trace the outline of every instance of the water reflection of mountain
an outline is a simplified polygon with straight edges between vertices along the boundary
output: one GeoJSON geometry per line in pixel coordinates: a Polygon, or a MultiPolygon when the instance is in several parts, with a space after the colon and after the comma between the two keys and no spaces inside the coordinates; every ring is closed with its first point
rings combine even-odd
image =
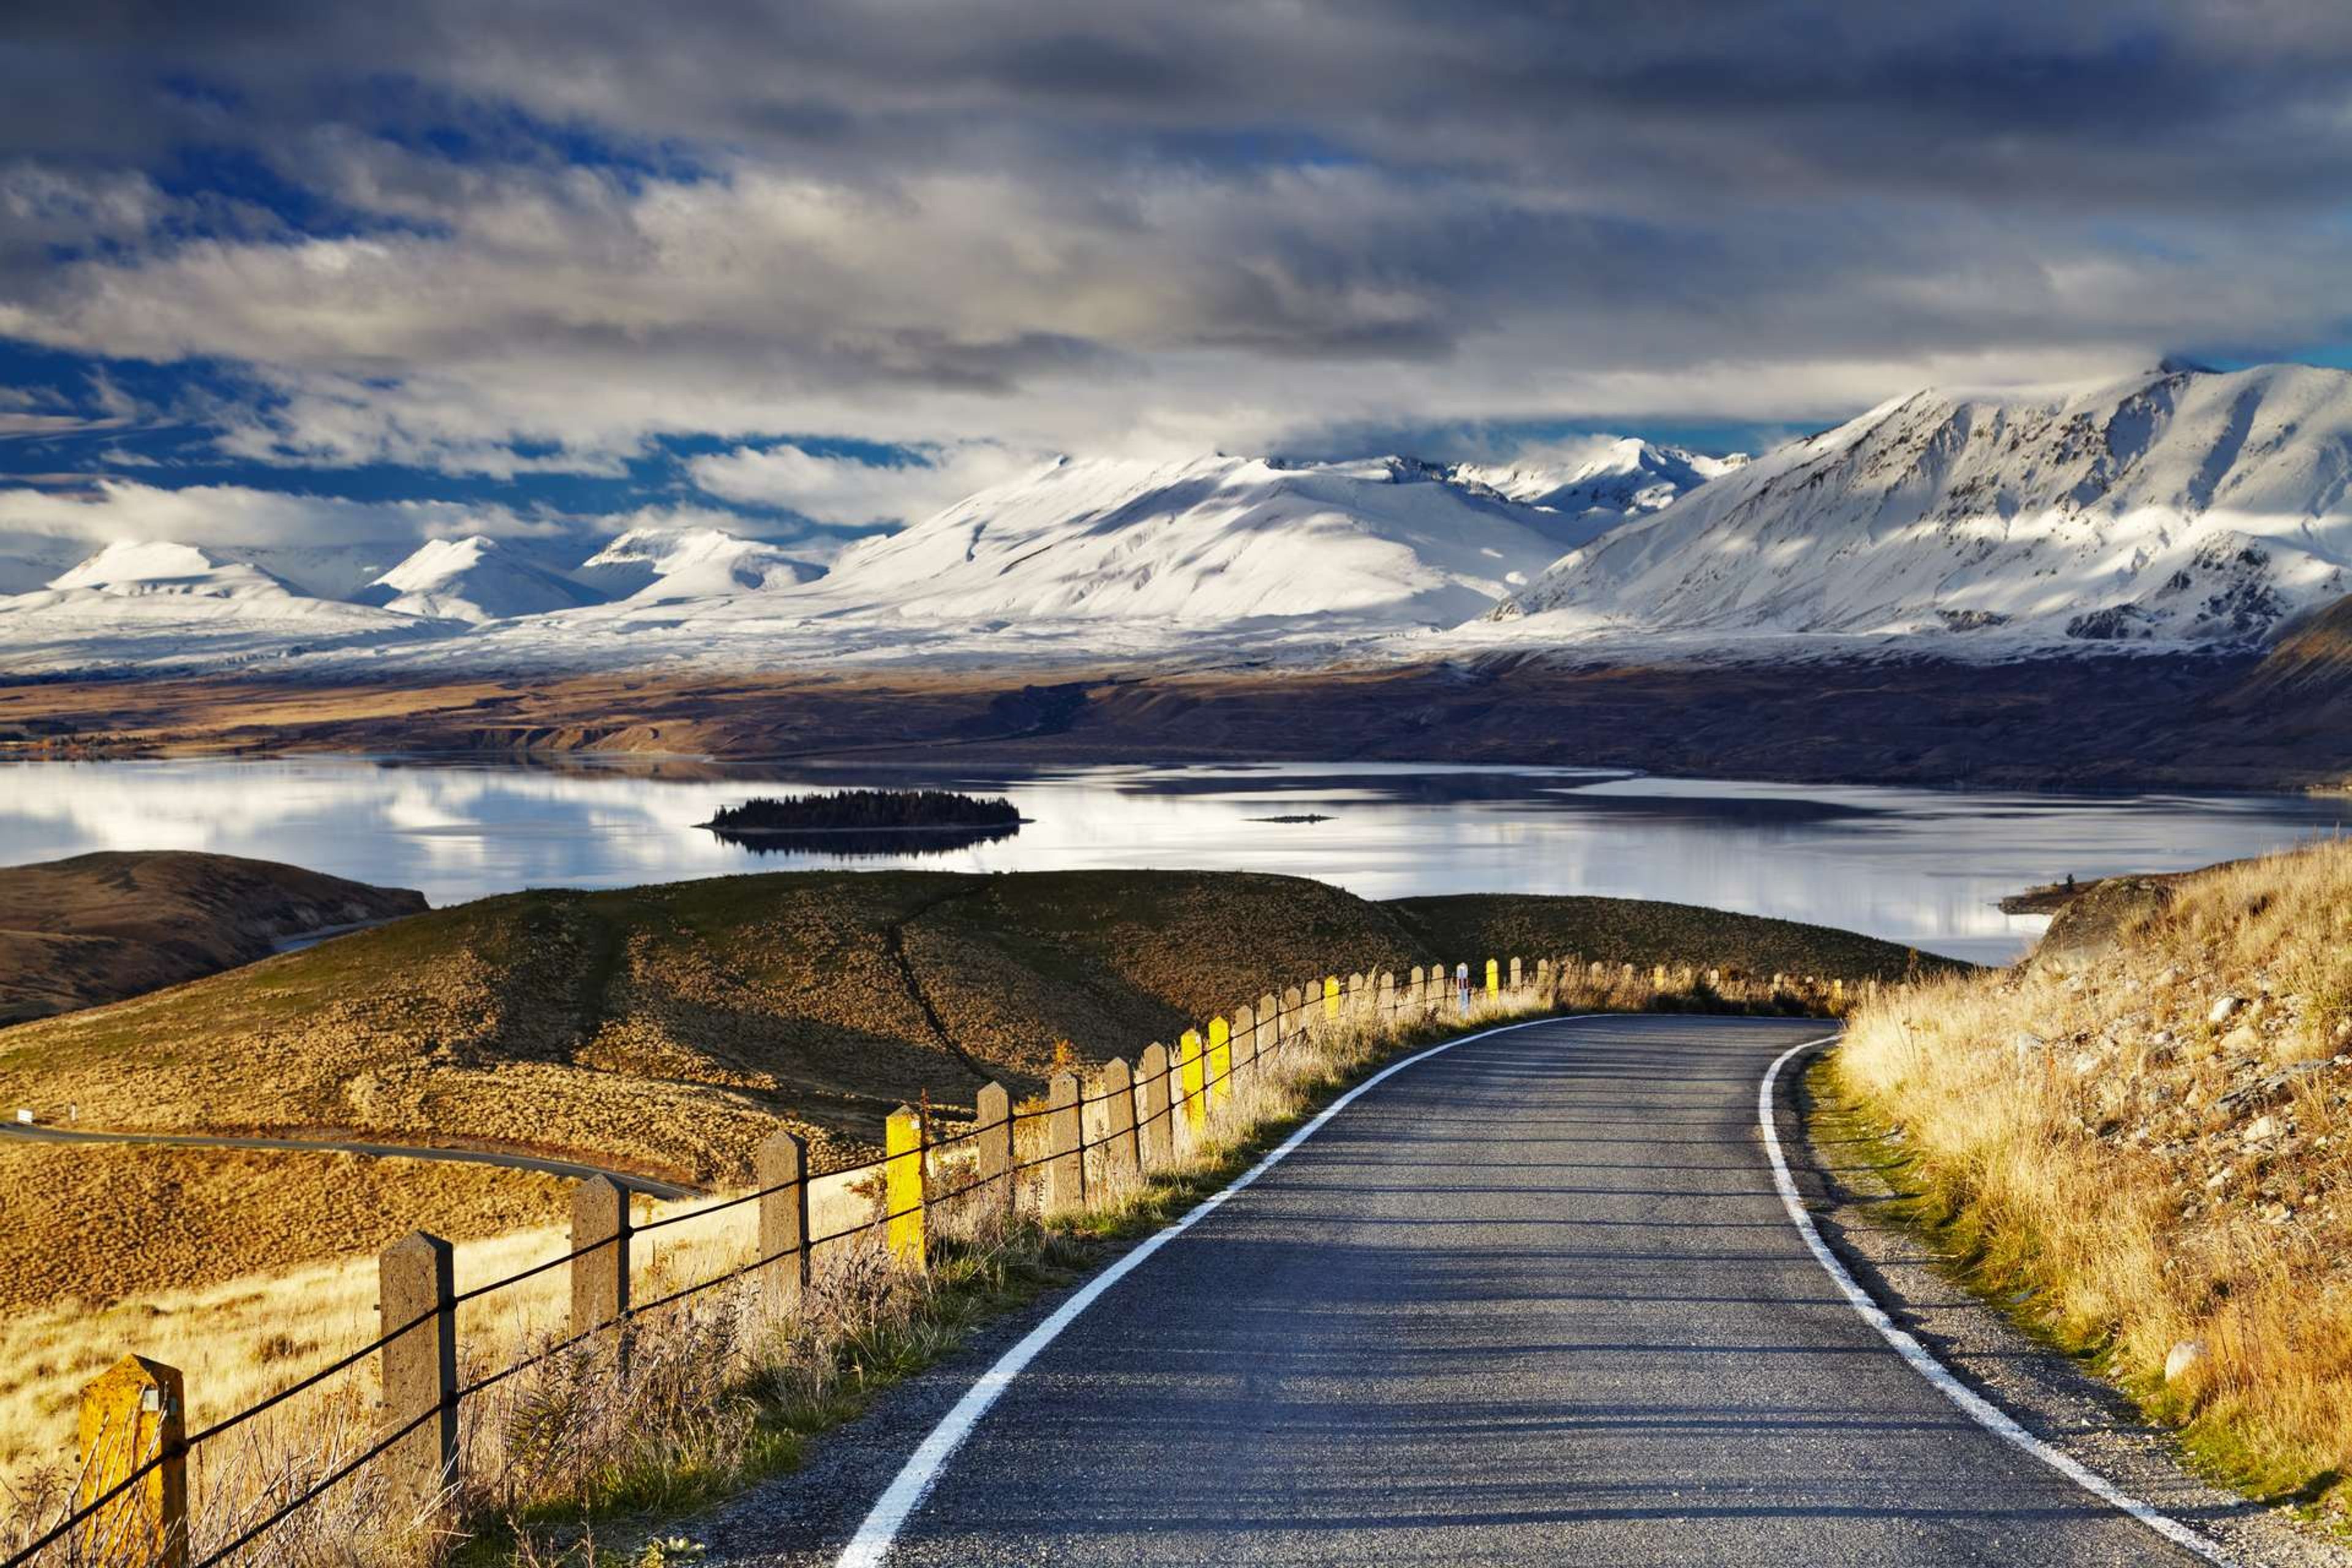
{"type": "Polygon", "coordinates": [[[712,827],[709,829],[722,842],[761,855],[784,853],[818,854],[845,858],[897,857],[943,854],[1012,837],[1019,831],[1019,822],[982,826],[928,826],[877,829],[871,828],[751,830],[712,827]]]}

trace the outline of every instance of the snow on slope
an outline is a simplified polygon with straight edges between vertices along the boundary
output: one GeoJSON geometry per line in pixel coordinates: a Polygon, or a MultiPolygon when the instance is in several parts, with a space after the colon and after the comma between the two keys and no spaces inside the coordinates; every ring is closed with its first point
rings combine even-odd
{"type": "Polygon", "coordinates": [[[1631,437],[1596,437],[1564,457],[1504,465],[1458,464],[1446,476],[1454,482],[1517,502],[1570,515],[1583,524],[1571,542],[1580,545],[1627,521],[1658,511],[1705,483],[1746,464],[1745,453],[1716,458],[1631,437]]]}
{"type": "Polygon", "coordinates": [[[678,529],[643,528],[622,533],[582,565],[574,575],[613,597],[653,601],[709,597],[798,585],[821,574],[821,566],[793,558],[778,545],[732,535],[714,527],[678,529]]]}
{"type": "Polygon", "coordinates": [[[22,673],[101,668],[184,668],[239,664],[324,650],[350,650],[449,635],[454,625],[302,595],[277,576],[250,563],[227,561],[197,547],[165,542],[116,542],[54,578],[46,588],[0,598],[0,668],[22,673]]]}
{"type": "Polygon", "coordinates": [[[530,563],[497,540],[477,535],[429,541],[354,597],[355,601],[416,616],[480,623],[542,614],[599,602],[603,596],[594,590],[530,563]]]}
{"type": "Polygon", "coordinates": [[[1714,641],[1782,634],[1929,637],[1939,648],[2212,644],[2262,639],[2290,616],[2345,594],[2352,552],[2352,372],[2269,365],[2235,373],[2161,370],[2103,386],[2051,394],[1967,397],[1924,391],[1767,454],[1652,516],[1574,552],[1496,613],[1502,626],[1465,631],[1478,640],[1550,641],[1654,631],[1714,641]]]}
{"type": "Polygon", "coordinates": [[[1395,459],[1285,467],[1264,459],[1217,457],[1168,463],[1119,459],[1063,460],[971,497],[905,531],[855,546],[810,593],[834,608],[920,622],[1076,621],[1201,627],[1261,623],[1295,628],[1322,622],[1374,630],[1440,626],[1478,611],[1558,555],[1566,525],[1551,514],[1460,491],[1424,467],[1395,459]]]}

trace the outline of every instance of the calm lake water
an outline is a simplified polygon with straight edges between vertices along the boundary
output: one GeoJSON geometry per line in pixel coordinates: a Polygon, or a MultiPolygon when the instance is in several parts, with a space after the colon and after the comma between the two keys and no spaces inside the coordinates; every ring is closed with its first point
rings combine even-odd
{"type": "Polygon", "coordinates": [[[23,863],[96,849],[189,847],[278,859],[372,882],[421,889],[436,906],[528,886],[614,886],[765,869],[908,865],[977,871],[1117,867],[1244,868],[1318,877],[1373,899],[1474,889],[1656,898],[1847,927],[1943,953],[1998,962],[2021,952],[2043,922],[2000,913],[1994,900],[2030,883],[2133,870],[2178,869],[2284,847],[2337,829],[2342,803],[2297,797],[2075,797],[1691,781],[1558,769],[1336,764],[1082,768],[1013,773],[983,770],[732,769],[683,761],[576,766],[446,765],[402,759],[310,758],[276,761],[50,763],[0,766],[0,863],[23,863]],[[1031,821],[1012,838],[940,853],[874,858],[751,851],[697,827],[716,807],[784,788],[935,785],[1010,796],[1031,821]]]}

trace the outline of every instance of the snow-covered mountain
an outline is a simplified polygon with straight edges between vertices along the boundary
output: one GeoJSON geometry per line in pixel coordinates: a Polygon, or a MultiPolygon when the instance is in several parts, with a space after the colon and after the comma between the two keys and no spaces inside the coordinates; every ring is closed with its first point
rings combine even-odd
{"type": "Polygon", "coordinates": [[[1932,643],[1993,647],[2210,644],[2263,639],[2287,618],[2345,594],[2352,554],[2352,372],[2269,365],[2236,373],[2165,369],[2105,385],[2043,394],[1971,396],[1924,391],[1762,456],[1660,511],[1573,552],[1498,610],[1496,635],[1536,642],[1654,631],[1718,640],[1773,634],[1927,635],[1932,643]]]}
{"type": "Polygon", "coordinates": [[[603,600],[597,591],[531,563],[499,541],[481,534],[463,538],[429,541],[353,597],[354,601],[412,616],[480,623],[574,608],[603,600]]]}
{"type": "Polygon", "coordinates": [[[450,635],[456,624],[306,595],[272,573],[195,546],[153,541],[116,542],[58,575],[44,588],[0,598],[0,668],[20,670],[217,667],[323,651],[341,651],[450,635]]]}
{"type": "Polygon", "coordinates": [[[714,527],[643,528],[622,533],[582,564],[573,575],[611,597],[658,601],[717,596],[793,586],[822,575],[822,567],[793,557],[782,546],[732,535],[714,527]]]}
{"type": "Polygon", "coordinates": [[[1121,459],[1063,459],[979,493],[901,532],[856,545],[806,594],[829,610],[972,626],[1028,622],[1121,623],[1177,632],[1257,623],[1272,629],[1394,629],[1442,626],[1478,612],[1555,558],[1573,529],[1561,516],[1457,489],[1428,467],[1397,459],[1287,466],[1263,459],[1223,456],[1163,463],[1121,459]]]}
{"type": "Polygon", "coordinates": [[[1563,454],[1504,465],[1456,464],[1446,472],[1452,481],[1520,503],[1566,514],[1586,524],[1576,542],[1584,543],[1626,521],[1658,511],[1710,480],[1738,468],[1748,460],[1746,454],[1713,457],[1633,437],[1597,437],[1563,454]]]}

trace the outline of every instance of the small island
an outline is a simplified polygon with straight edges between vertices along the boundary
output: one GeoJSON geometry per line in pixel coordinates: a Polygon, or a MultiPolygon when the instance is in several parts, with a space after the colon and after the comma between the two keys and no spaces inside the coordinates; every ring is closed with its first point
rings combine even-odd
{"type": "Polygon", "coordinates": [[[758,798],[716,811],[703,826],[728,841],[760,852],[803,850],[846,855],[887,855],[944,851],[1011,836],[1024,820],[1011,801],[1001,797],[983,799],[945,790],[860,790],[758,798]]]}
{"type": "Polygon", "coordinates": [[[1251,818],[1254,822],[1287,825],[1315,824],[1332,820],[1328,815],[1308,813],[1305,814],[1282,815],[1251,818]]]}

